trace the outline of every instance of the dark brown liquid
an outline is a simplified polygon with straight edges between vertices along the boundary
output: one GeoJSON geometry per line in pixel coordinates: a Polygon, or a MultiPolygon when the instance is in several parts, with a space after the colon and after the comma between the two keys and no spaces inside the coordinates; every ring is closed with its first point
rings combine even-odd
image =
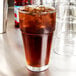
{"type": "Polygon", "coordinates": [[[28,9],[26,9],[22,10],[28,13],[19,12],[21,13],[19,13],[20,19],[20,28],[22,32],[23,40],[25,49],[25,53],[27,64],[34,67],[38,67],[46,65],[48,65],[50,56],[51,45],[52,41],[53,32],[55,28],[56,13],[54,11],[56,10],[49,8],[45,8],[44,6],[42,10],[41,6],[39,9],[34,8],[33,10],[31,7],[28,9]],[[31,10],[31,11],[29,10],[30,8],[31,10]]]}

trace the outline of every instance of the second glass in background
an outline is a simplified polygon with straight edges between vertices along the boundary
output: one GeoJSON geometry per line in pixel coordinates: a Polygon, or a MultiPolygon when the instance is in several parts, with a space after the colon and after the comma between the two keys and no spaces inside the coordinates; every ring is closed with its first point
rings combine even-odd
{"type": "Polygon", "coordinates": [[[57,54],[64,55],[70,55],[70,56],[72,55],[76,55],[76,49],[75,51],[76,47],[76,1],[74,0],[62,0],[64,1],[60,0],[59,2],[56,2],[57,15],[57,19],[56,32],[56,39],[55,43],[56,41],[54,50],[57,54]]]}
{"type": "Polygon", "coordinates": [[[0,14],[0,34],[6,33],[7,27],[7,20],[8,8],[8,1],[6,0],[1,0],[0,5],[1,5],[0,14]]]}

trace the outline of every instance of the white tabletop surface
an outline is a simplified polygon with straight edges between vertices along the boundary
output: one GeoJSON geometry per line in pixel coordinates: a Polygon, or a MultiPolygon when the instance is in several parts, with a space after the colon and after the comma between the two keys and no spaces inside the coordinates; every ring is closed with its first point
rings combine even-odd
{"type": "Polygon", "coordinates": [[[25,58],[23,46],[21,34],[19,29],[15,29],[14,26],[14,17],[13,10],[9,10],[8,18],[8,22],[7,31],[5,34],[0,34],[0,76],[76,76],[76,56],[68,56],[58,55],[53,52],[53,51],[52,49],[51,58],[51,63],[49,69],[46,71],[38,73],[31,72],[26,69],[25,64],[25,58]]]}

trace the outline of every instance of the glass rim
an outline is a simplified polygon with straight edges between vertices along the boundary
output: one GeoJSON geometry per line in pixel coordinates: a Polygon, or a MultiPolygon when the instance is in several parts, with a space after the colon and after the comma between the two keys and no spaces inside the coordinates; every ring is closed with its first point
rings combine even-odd
{"type": "MultiPolygon", "coordinates": [[[[45,6],[49,8],[54,9],[54,10],[49,12],[49,13],[53,13],[57,11],[55,9],[52,5],[51,7],[45,5],[32,5],[34,8],[39,6],[43,6],[41,7],[45,6]]],[[[25,14],[29,14],[30,13],[22,10],[23,9],[28,6],[30,6],[31,8],[31,5],[27,5],[26,6],[22,6],[17,10],[20,12],[25,14]]],[[[48,12],[43,12],[40,14],[46,14],[48,12]]],[[[34,14],[36,14],[35,12],[34,14]]]]}

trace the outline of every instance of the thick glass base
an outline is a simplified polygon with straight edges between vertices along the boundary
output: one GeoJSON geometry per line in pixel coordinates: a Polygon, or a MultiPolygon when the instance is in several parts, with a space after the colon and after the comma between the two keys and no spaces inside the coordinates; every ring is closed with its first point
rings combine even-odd
{"type": "Polygon", "coordinates": [[[44,66],[40,67],[34,67],[27,65],[26,64],[27,69],[34,72],[40,72],[48,69],[49,65],[44,66]]]}

